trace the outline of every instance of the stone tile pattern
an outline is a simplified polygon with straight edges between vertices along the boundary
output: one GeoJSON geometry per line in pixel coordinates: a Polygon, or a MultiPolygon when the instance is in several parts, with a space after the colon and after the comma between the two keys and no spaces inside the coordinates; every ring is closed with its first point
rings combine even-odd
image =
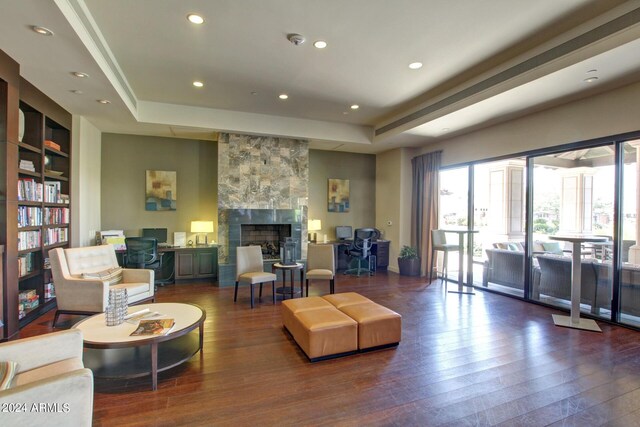
{"type": "Polygon", "coordinates": [[[306,258],[308,189],[309,173],[309,153],[307,141],[282,138],[222,133],[218,142],[218,228],[219,264],[234,264],[235,250],[237,236],[235,230],[231,230],[229,221],[245,216],[247,211],[256,210],[256,215],[248,215],[254,218],[248,223],[268,224],[285,223],[296,224],[292,231],[300,243],[301,257],[306,258]],[[265,220],[266,210],[285,212],[295,212],[296,221],[282,221],[276,218],[265,220]]]}
{"type": "Polygon", "coordinates": [[[282,138],[232,134],[220,134],[218,146],[218,168],[219,174],[218,205],[219,209],[298,209],[302,206],[307,206],[309,171],[309,153],[307,141],[282,138]]]}

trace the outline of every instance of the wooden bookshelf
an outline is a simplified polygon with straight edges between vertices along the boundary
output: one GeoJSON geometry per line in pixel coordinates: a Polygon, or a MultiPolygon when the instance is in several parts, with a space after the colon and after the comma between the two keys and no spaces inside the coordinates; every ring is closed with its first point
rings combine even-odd
{"type": "Polygon", "coordinates": [[[68,247],[71,235],[70,211],[64,211],[69,222],[53,223],[55,215],[45,220],[46,209],[70,209],[71,171],[71,115],[29,83],[20,77],[18,64],[0,50],[0,151],[2,160],[0,166],[4,170],[0,178],[0,194],[7,195],[0,200],[0,245],[4,245],[4,266],[1,296],[4,312],[0,311],[4,327],[0,329],[0,340],[11,338],[21,328],[55,306],[55,298],[45,298],[45,285],[52,281],[51,270],[44,267],[49,249],[56,247],[68,247]],[[38,296],[38,306],[25,308],[21,317],[19,307],[19,294],[33,289],[38,296]],[[61,198],[44,199],[47,188],[52,193],[64,194],[69,203],[63,202],[61,198]],[[20,110],[24,117],[24,134],[20,134],[20,110]],[[30,218],[39,216],[40,220],[24,220],[26,214],[30,218]],[[25,185],[32,191],[27,194],[24,190],[25,185]],[[21,246],[18,242],[19,238],[24,239],[21,246]]]}

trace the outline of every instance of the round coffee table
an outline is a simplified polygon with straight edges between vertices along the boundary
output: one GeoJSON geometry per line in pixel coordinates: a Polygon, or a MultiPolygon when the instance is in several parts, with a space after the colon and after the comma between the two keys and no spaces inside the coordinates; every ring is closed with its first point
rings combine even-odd
{"type": "Polygon", "coordinates": [[[129,314],[145,309],[162,314],[150,319],[173,318],[176,323],[169,334],[156,336],[129,336],[137,328],[138,322],[132,323],[125,322],[117,326],[106,326],[104,312],[90,317],[72,326],[82,331],[85,350],[83,356],[85,367],[91,369],[97,378],[132,378],[151,374],[153,391],[157,389],[157,373],[174,367],[188,360],[199,351],[202,352],[203,340],[203,327],[206,314],[198,305],[179,303],[155,303],[143,304],[129,307],[129,314]],[[199,327],[198,339],[188,333],[199,327]]]}

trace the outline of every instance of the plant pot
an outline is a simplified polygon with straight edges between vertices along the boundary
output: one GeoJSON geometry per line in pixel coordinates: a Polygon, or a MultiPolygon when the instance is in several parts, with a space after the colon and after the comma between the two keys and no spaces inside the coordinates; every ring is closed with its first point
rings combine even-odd
{"type": "Polygon", "coordinates": [[[420,276],[420,258],[398,258],[398,263],[400,275],[409,276],[420,276]]]}

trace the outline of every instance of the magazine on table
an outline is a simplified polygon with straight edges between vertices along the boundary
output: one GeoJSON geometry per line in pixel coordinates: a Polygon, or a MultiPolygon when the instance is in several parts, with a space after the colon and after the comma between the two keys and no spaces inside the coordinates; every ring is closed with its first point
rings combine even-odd
{"type": "Polygon", "coordinates": [[[142,319],[139,324],[137,328],[129,336],[147,336],[165,335],[169,333],[173,327],[175,323],[174,319],[142,319]]]}

